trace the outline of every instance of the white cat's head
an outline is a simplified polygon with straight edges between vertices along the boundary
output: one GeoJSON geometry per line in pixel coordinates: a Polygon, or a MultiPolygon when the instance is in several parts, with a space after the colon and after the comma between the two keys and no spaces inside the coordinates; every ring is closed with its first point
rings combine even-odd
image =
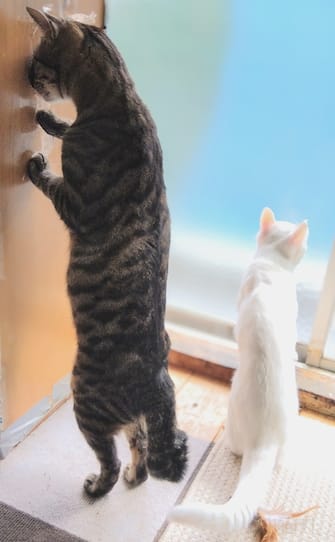
{"type": "Polygon", "coordinates": [[[262,211],[260,219],[260,228],[257,237],[257,244],[258,248],[257,253],[260,256],[271,256],[276,260],[276,256],[282,261],[287,263],[287,267],[293,268],[297,265],[303,256],[306,250],[309,231],[307,221],[304,221],[297,225],[286,221],[277,221],[272,210],[266,207],[262,211]]]}

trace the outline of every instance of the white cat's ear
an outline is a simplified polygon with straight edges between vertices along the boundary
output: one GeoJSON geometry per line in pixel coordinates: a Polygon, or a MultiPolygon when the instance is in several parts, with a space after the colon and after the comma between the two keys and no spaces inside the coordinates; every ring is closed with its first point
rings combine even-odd
{"type": "Polygon", "coordinates": [[[42,11],[30,7],[26,7],[27,11],[32,18],[38,25],[44,33],[49,33],[52,38],[56,38],[59,32],[59,28],[61,23],[61,21],[55,17],[47,14],[42,11]]]}
{"type": "Polygon", "coordinates": [[[262,233],[266,233],[275,222],[275,216],[273,212],[270,208],[266,207],[262,211],[260,219],[260,230],[262,233]]]}
{"type": "Polygon", "coordinates": [[[295,245],[300,246],[304,244],[307,240],[309,231],[308,224],[307,220],[304,220],[303,222],[299,224],[289,238],[291,243],[295,245]]]}

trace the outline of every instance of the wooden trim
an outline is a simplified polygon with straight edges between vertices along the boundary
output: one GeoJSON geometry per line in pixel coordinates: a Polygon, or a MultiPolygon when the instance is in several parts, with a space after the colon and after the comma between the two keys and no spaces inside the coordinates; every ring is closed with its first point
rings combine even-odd
{"type": "Polygon", "coordinates": [[[299,400],[301,408],[310,410],[329,417],[335,418],[335,402],[331,399],[320,396],[313,393],[307,392],[304,390],[299,390],[299,400]]]}
{"type": "MultiPolygon", "coordinates": [[[[201,375],[225,382],[230,384],[234,371],[234,369],[220,365],[206,360],[191,356],[187,354],[179,352],[175,350],[170,350],[169,363],[172,366],[190,370],[197,374],[201,375]]],[[[299,392],[300,407],[328,416],[335,418],[335,400],[331,398],[322,396],[312,392],[300,389],[299,392]]],[[[298,362],[297,367],[297,373],[299,379],[299,374],[305,372],[309,368],[302,368],[298,362]]]]}
{"type": "Polygon", "coordinates": [[[227,367],[182,353],[171,349],[169,357],[169,364],[176,367],[186,369],[201,375],[228,383],[230,383],[234,372],[234,369],[227,367]]]}

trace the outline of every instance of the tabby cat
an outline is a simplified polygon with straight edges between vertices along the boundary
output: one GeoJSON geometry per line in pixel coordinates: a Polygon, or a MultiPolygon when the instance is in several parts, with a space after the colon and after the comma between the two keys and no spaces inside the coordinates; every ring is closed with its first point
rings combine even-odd
{"type": "Polygon", "coordinates": [[[177,429],[176,423],[174,387],[167,368],[169,341],[164,325],[170,225],[162,168],[162,154],[155,126],[150,114],[138,96],[121,55],[103,30],[71,20],[63,20],[31,8],[26,9],[42,31],[42,40],[34,52],[29,71],[29,80],[34,89],[47,101],[71,97],[76,107],[77,117],[71,126],[46,111],[38,111],[36,117],[39,124],[47,133],[62,139],[62,177],[57,177],[50,171],[43,155],[37,153],[28,161],[27,172],[32,182],[51,200],[70,233],[70,261],[67,274],[67,283],[77,335],[78,345],[72,380],[75,415],[80,429],[99,460],[101,470],[99,475],[89,475],[84,484],[85,491],[92,497],[102,496],[110,490],[118,479],[120,468],[114,437],[121,428],[126,432],[132,454],[132,463],[125,468],[124,477],[129,486],[133,487],[144,481],[148,474],[171,481],[178,481],[183,477],[187,462],[187,439],[185,433],[177,429]]]}

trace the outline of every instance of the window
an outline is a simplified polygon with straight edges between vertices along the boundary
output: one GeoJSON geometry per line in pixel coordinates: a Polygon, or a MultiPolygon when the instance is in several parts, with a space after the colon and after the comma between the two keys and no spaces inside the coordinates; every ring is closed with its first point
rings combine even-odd
{"type": "MultiPolygon", "coordinates": [[[[253,252],[260,211],[266,205],[271,206],[279,219],[298,221],[307,218],[311,227],[308,253],[298,269],[299,320],[298,329],[300,360],[333,370],[335,324],[328,330],[334,303],[328,303],[328,308],[320,307],[331,295],[334,300],[333,272],[329,274],[325,295],[320,296],[335,233],[334,193],[335,159],[335,72],[333,65],[335,4],[302,0],[273,3],[262,0],[256,2],[211,0],[205,3],[192,0],[146,1],[124,0],[113,5],[108,20],[110,34],[123,53],[141,95],[150,108],[157,124],[164,152],[166,179],[173,222],[168,298],[168,319],[176,341],[180,340],[187,327],[191,337],[202,336],[197,354],[234,365],[233,324],[236,317],[236,297],[242,274],[253,252]],[[316,363],[312,343],[322,327],[322,350],[316,363]],[[220,340],[226,340],[226,348],[221,350],[220,340]]],[[[184,348],[194,351],[196,342],[191,339],[184,348]]]]}

